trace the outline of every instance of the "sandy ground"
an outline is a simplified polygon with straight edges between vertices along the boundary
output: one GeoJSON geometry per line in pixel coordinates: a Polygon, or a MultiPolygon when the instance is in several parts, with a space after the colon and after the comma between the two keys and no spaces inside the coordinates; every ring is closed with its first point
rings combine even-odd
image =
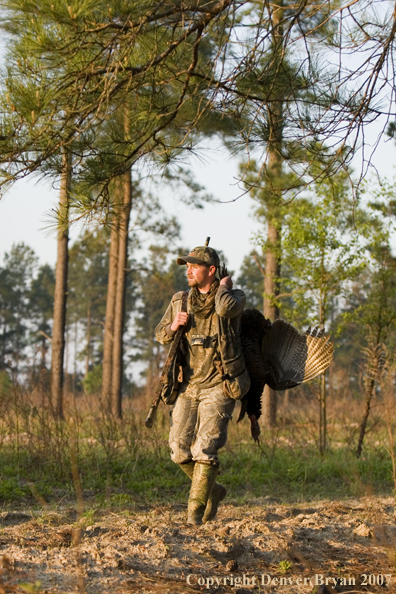
{"type": "Polygon", "coordinates": [[[188,594],[196,592],[292,594],[341,592],[396,592],[396,531],[394,499],[370,498],[338,502],[321,502],[293,507],[280,504],[270,499],[255,500],[247,506],[223,505],[217,520],[197,528],[185,524],[185,505],[153,507],[131,511],[96,512],[89,525],[75,522],[75,512],[66,509],[55,512],[3,512],[0,516],[0,558],[1,562],[0,593],[49,593],[84,592],[88,594],[123,593],[160,594],[188,594]],[[323,587],[328,578],[328,588],[323,587]]]}

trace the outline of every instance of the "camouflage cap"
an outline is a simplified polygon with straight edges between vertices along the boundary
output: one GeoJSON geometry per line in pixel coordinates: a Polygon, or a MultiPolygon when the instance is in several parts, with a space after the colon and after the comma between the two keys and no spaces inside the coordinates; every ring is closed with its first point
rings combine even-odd
{"type": "Polygon", "coordinates": [[[177,264],[181,265],[185,265],[189,263],[204,265],[209,266],[214,266],[219,269],[220,264],[220,260],[218,254],[213,248],[204,246],[195,247],[187,256],[178,257],[177,264]]]}

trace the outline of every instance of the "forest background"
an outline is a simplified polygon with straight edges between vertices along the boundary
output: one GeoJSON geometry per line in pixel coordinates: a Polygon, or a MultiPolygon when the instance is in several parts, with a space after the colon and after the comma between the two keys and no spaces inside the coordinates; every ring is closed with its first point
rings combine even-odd
{"type": "Polygon", "coordinates": [[[56,498],[79,490],[79,479],[93,498],[109,497],[113,503],[178,496],[172,469],[166,465],[166,416],[161,414],[153,435],[144,433],[143,420],[166,354],[154,339],[154,329],[174,292],[186,288],[184,270],[174,260],[210,235],[234,275],[235,284],[246,291],[248,307],[258,307],[268,318],[283,317],[301,329],[316,324],[330,332],[336,346],[334,364],[321,380],[278,396],[268,390],[264,397],[262,445],[249,444],[245,428],[235,427],[225,457],[226,478],[241,498],[271,486],[276,473],[284,478],[278,489],[286,497],[310,497],[322,494],[330,477],[336,494],[362,493],[369,489],[390,491],[395,483],[394,402],[396,295],[394,246],[395,186],[391,171],[387,180],[371,153],[385,137],[387,158],[394,153],[393,53],[394,17],[390,3],[362,3],[353,14],[349,6],[276,3],[262,9],[252,2],[197,3],[187,9],[170,2],[164,15],[154,3],[130,4],[50,3],[4,2],[3,30],[8,37],[2,79],[0,148],[5,205],[10,208],[19,184],[28,196],[52,185],[60,199],[47,223],[58,252],[58,268],[38,258],[28,236],[3,250],[0,272],[0,321],[1,451],[5,458],[0,493],[5,500],[56,498]],[[232,200],[238,198],[237,225],[232,221],[234,205],[216,204],[217,192],[206,180],[205,169],[196,167],[194,159],[206,161],[222,152],[233,174],[232,200]],[[182,211],[193,225],[194,233],[183,232],[182,211]],[[246,485],[244,466],[260,468],[246,485]],[[245,221],[254,217],[253,238],[245,221]],[[232,234],[232,250],[222,239],[232,234]],[[157,466],[167,466],[169,480],[157,466]],[[239,460],[231,453],[238,446],[239,460]]]}

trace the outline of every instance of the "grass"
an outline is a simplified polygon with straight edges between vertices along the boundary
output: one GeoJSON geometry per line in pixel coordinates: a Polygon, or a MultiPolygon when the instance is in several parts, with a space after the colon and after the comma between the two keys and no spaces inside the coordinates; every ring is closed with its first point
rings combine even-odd
{"type": "MultiPolygon", "coordinates": [[[[117,508],[185,502],[188,494],[188,479],[180,469],[170,461],[167,439],[167,416],[164,408],[151,432],[144,427],[144,414],[127,409],[122,422],[101,413],[97,405],[76,399],[68,409],[67,420],[61,423],[53,421],[46,406],[33,406],[26,395],[21,392],[0,403],[0,503],[5,507],[74,505],[76,499],[72,463],[80,476],[86,509],[92,507],[112,506],[117,508]]],[[[229,500],[237,504],[268,497],[284,502],[306,502],[317,499],[339,499],[375,494],[388,495],[393,493],[392,466],[387,447],[385,425],[380,419],[367,437],[363,458],[357,459],[354,453],[353,423],[347,422],[345,415],[352,413],[349,406],[345,412],[338,403],[337,423],[331,423],[330,445],[326,455],[320,456],[314,440],[315,420],[308,408],[300,407],[281,412],[279,426],[274,431],[263,431],[259,446],[250,439],[248,423],[230,426],[228,444],[221,453],[221,474],[219,480],[228,488],[229,500]]]]}

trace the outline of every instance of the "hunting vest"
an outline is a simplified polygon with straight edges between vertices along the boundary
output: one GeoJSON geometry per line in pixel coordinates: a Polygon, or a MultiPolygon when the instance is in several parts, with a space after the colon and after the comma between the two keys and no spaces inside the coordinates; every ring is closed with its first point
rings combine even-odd
{"type": "Polygon", "coordinates": [[[240,315],[236,318],[229,318],[217,315],[218,322],[219,348],[223,370],[223,375],[222,380],[224,381],[230,396],[235,399],[241,399],[248,392],[250,385],[250,378],[245,366],[240,337],[240,315]]]}

